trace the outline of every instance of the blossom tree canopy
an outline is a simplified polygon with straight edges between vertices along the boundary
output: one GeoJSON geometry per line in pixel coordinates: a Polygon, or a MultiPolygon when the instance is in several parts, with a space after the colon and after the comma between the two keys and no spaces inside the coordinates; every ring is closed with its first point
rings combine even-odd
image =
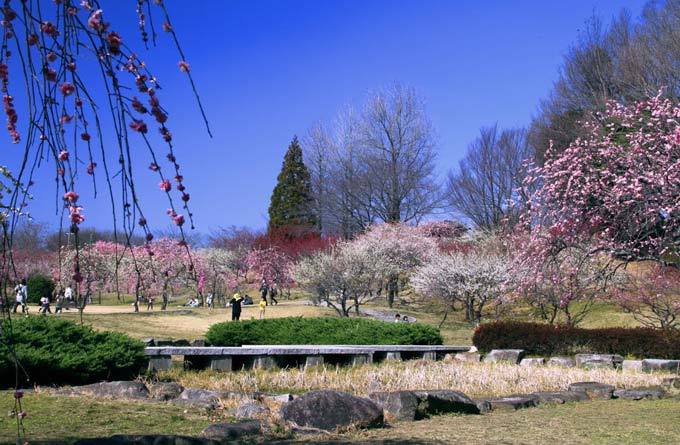
{"type": "Polygon", "coordinates": [[[604,113],[583,123],[589,136],[577,140],[561,153],[549,152],[543,167],[534,169],[526,183],[539,186],[529,201],[529,210],[524,222],[532,227],[534,253],[540,254],[548,249],[586,242],[592,243],[593,250],[605,252],[625,261],[651,260],[661,262],[677,263],[680,243],[680,105],[659,95],[627,106],[611,102],[604,113]]]}
{"type": "Polygon", "coordinates": [[[438,253],[430,257],[428,261],[416,270],[411,279],[411,283],[417,292],[444,301],[447,306],[447,310],[452,307],[454,303],[460,303],[465,309],[467,321],[480,322],[484,310],[488,305],[502,303],[510,279],[509,260],[505,255],[483,249],[469,252],[455,251],[438,253]]]}

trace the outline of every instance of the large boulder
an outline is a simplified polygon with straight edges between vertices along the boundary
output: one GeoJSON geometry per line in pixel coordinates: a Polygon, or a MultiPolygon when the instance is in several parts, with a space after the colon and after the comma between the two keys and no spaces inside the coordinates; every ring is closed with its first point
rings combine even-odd
{"type": "Polygon", "coordinates": [[[214,410],[220,406],[219,398],[217,393],[213,391],[191,388],[187,388],[182,392],[178,398],[173,401],[173,402],[178,404],[187,405],[198,408],[202,408],[210,410],[214,410]]]}
{"type": "Polygon", "coordinates": [[[421,419],[426,416],[425,410],[420,407],[420,400],[413,391],[397,391],[393,392],[375,392],[368,395],[370,399],[383,409],[386,419],[393,421],[409,421],[421,419]]]}
{"type": "Polygon", "coordinates": [[[310,392],[298,398],[283,405],[281,409],[281,415],[284,420],[303,427],[310,427],[329,431],[345,429],[351,427],[374,427],[383,425],[383,410],[375,403],[368,399],[353,396],[343,392],[328,390],[319,390],[310,392]]]}
{"type": "Polygon", "coordinates": [[[615,388],[614,386],[600,383],[596,382],[577,382],[569,385],[569,391],[585,393],[590,399],[612,399],[615,388]]]}
{"type": "Polygon", "coordinates": [[[613,395],[617,398],[632,400],[653,399],[658,399],[662,398],[666,396],[666,392],[662,388],[657,386],[657,387],[636,388],[628,389],[619,389],[614,391],[613,395]]]}
{"type": "Polygon", "coordinates": [[[487,363],[503,362],[507,363],[516,364],[522,359],[525,353],[524,350],[518,349],[494,349],[487,354],[484,358],[483,361],[487,363]]]}
{"type": "Polygon", "coordinates": [[[111,398],[133,399],[137,400],[142,399],[147,399],[149,395],[148,389],[144,383],[137,381],[114,381],[112,382],[102,382],[88,385],[73,387],[68,392],[75,395],[87,395],[96,397],[111,398]]]}
{"type": "Polygon", "coordinates": [[[451,413],[453,412],[460,413],[480,414],[480,410],[475,402],[463,393],[451,390],[421,390],[414,392],[427,414],[432,414],[451,413]]]}
{"type": "Polygon", "coordinates": [[[669,371],[680,374],[680,360],[653,359],[643,359],[642,362],[642,370],[646,372],[659,371],[669,371]]]}
{"type": "Polygon", "coordinates": [[[183,386],[177,383],[173,382],[160,382],[149,385],[149,392],[152,399],[165,401],[175,399],[179,397],[184,390],[183,386]]]}
{"type": "Polygon", "coordinates": [[[620,355],[614,354],[578,354],[575,356],[576,366],[587,369],[612,369],[621,367],[624,358],[620,355]]]}
{"type": "Polygon", "coordinates": [[[209,425],[202,431],[202,435],[207,438],[225,440],[234,440],[249,436],[260,434],[262,430],[262,426],[260,422],[255,420],[236,423],[221,423],[209,425]]]}
{"type": "Polygon", "coordinates": [[[553,356],[555,357],[550,357],[547,363],[550,366],[571,367],[575,367],[576,365],[574,358],[569,356],[553,356]]]}

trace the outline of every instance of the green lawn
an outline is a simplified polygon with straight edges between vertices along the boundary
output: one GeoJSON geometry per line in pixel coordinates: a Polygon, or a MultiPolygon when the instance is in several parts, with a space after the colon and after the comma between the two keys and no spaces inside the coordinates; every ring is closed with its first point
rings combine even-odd
{"type": "MultiPolygon", "coordinates": [[[[399,422],[387,428],[356,432],[331,438],[325,443],[444,444],[454,443],[469,444],[612,444],[680,444],[680,398],[650,401],[596,401],[534,408],[511,412],[496,412],[484,415],[455,415],[439,416],[416,422],[399,422]]],[[[85,397],[60,397],[43,394],[26,394],[24,404],[28,416],[25,421],[28,440],[71,440],[83,438],[106,437],[115,434],[155,434],[198,435],[203,428],[212,422],[225,421],[219,414],[209,415],[200,411],[167,404],[93,400],[85,397]]],[[[0,419],[0,443],[14,443],[14,419],[4,414],[0,419]]],[[[12,408],[12,392],[0,392],[0,408],[6,413],[12,408]]],[[[289,443],[320,443],[318,438],[310,438],[289,443]]]]}
{"type": "MultiPolygon", "coordinates": [[[[62,397],[31,393],[27,393],[23,399],[23,407],[28,416],[24,421],[28,441],[52,439],[68,440],[81,438],[104,437],[116,434],[163,434],[198,435],[204,427],[211,423],[209,415],[193,409],[184,412],[186,408],[167,404],[95,400],[87,397],[62,397]]],[[[16,420],[6,414],[13,408],[13,391],[1,391],[0,399],[0,443],[14,443],[16,431],[16,420]]]]}

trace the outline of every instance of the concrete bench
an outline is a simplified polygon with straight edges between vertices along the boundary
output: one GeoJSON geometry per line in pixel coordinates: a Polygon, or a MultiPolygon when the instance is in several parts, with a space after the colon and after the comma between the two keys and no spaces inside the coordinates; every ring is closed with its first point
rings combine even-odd
{"type": "Polygon", "coordinates": [[[383,360],[398,360],[416,358],[437,360],[446,354],[469,351],[468,346],[435,345],[278,345],[259,345],[255,346],[229,347],[145,347],[145,355],[149,357],[149,371],[170,369],[172,356],[182,356],[186,368],[207,368],[220,371],[247,368],[272,368],[276,366],[317,366],[325,363],[358,365],[383,360]]]}

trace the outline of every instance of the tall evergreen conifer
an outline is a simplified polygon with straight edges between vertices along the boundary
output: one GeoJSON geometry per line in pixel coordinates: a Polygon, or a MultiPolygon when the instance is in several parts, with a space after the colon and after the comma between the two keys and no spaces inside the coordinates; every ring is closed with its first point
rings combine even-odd
{"type": "Polygon", "coordinates": [[[292,141],[285,155],[281,171],[278,176],[276,185],[272,193],[269,209],[269,233],[284,231],[293,236],[308,233],[316,228],[317,220],[314,210],[311,189],[310,174],[303,161],[302,149],[296,135],[292,141]]]}

